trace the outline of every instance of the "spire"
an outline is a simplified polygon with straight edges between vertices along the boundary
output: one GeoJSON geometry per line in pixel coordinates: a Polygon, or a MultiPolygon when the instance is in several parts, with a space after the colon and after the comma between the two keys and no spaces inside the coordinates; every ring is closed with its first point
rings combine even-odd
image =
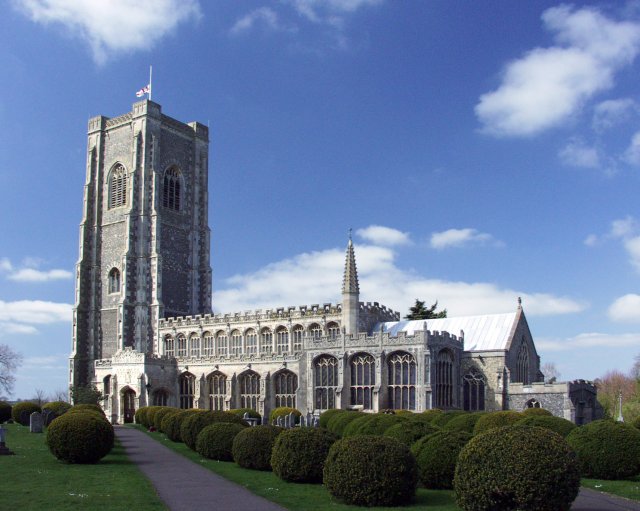
{"type": "Polygon", "coordinates": [[[359,286],[355,256],[353,244],[350,236],[347,248],[342,290],[342,294],[348,293],[359,294],[359,286]]]}

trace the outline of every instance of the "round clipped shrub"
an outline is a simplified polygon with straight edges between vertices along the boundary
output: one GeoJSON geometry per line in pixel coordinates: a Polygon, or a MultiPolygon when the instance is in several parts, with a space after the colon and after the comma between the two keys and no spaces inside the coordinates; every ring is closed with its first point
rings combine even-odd
{"type": "Polygon", "coordinates": [[[147,422],[147,411],[149,407],[145,406],[146,407],[141,407],[136,410],[135,412],[134,419],[136,424],[141,424],[145,426],[146,427],[148,427],[147,422]]]}
{"type": "Polygon", "coordinates": [[[486,432],[491,429],[515,424],[515,423],[523,418],[521,413],[514,411],[506,410],[508,411],[497,411],[483,414],[477,421],[473,431],[474,435],[486,432]]]}
{"type": "Polygon", "coordinates": [[[319,419],[319,426],[324,428],[328,428],[328,424],[331,419],[337,415],[341,414],[348,413],[348,410],[340,409],[330,409],[321,413],[319,419]]]}
{"type": "Polygon", "coordinates": [[[155,418],[157,413],[165,408],[167,408],[163,406],[150,406],[147,411],[146,418],[146,427],[149,428],[155,428],[155,418]]]}
{"type": "MultiPolygon", "coordinates": [[[[345,436],[381,435],[392,426],[408,422],[407,418],[403,416],[392,414],[394,415],[386,414],[376,414],[371,416],[370,420],[365,421],[360,424],[355,431],[351,431],[348,435],[345,429],[345,436]]],[[[357,424],[355,420],[352,424],[353,425],[357,424]]]]}
{"type": "Polygon", "coordinates": [[[465,432],[471,434],[473,434],[474,429],[477,422],[484,414],[484,412],[478,412],[474,413],[466,413],[455,416],[441,428],[446,431],[454,431],[465,432]]]}
{"type": "MultiPolygon", "coordinates": [[[[361,427],[362,426],[373,418],[374,416],[373,414],[365,413],[359,413],[359,417],[353,420],[349,421],[347,425],[343,428],[341,437],[348,437],[355,436],[361,427]]],[[[336,419],[339,421],[341,418],[336,419]]]]}
{"type": "Polygon", "coordinates": [[[351,422],[363,417],[368,417],[368,415],[361,412],[349,411],[345,413],[336,414],[330,418],[327,425],[327,429],[332,432],[339,436],[343,436],[344,430],[351,422]]]}
{"type": "Polygon", "coordinates": [[[525,408],[522,412],[523,415],[528,416],[553,416],[553,414],[549,411],[543,408],[525,408]]]}
{"type": "Polygon", "coordinates": [[[239,416],[239,417],[244,418],[245,413],[248,414],[248,417],[254,419],[261,419],[261,414],[256,411],[250,408],[240,408],[236,409],[232,409],[227,412],[232,413],[239,416]]]}
{"type": "MultiPolygon", "coordinates": [[[[636,418],[631,422],[631,425],[638,429],[640,429],[640,416],[636,418]]],[[[1,419],[0,421],[1,423],[1,419]]]]}
{"type": "Polygon", "coordinates": [[[576,452],[582,477],[586,477],[611,480],[624,479],[640,473],[640,431],[631,425],[610,420],[598,420],[577,428],[570,432],[566,439],[569,444],[576,452]]]}
{"type": "Polygon", "coordinates": [[[201,413],[193,409],[188,409],[186,410],[182,409],[175,413],[166,415],[162,422],[163,431],[169,439],[175,442],[182,442],[181,433],[181,426],[183,421],[190,416],[201,413]]]}
{"type": "Polygon", "coordinates": [[[464,510],[482,511],[503,510],[538,511],[567,511],[578,494],[580,483],[580,476],[574,452],[561,436],[547,429],[532,427],[507,426],[492,429],[471,439],[460,453],[455,471],[454,487],[457,504],[464,510]]]}
{"type": "Polygon", "coordinates": [[[72,406],[69,410],[70,411],[75,411],[73,412],[82,411],[93,411],[98,413],[104,417],[106,417],[103,410],[99,405],[95,404],[77,404],[72,406]]]}
{"type": "Polygon", "coordinates": [[[8,403],[4,401],[0,401],[0,424],[5,422],[10,419],[11,419],[12,415],[12,406],[8,403]]]}
{"type": "Polygon", "coordinates": [[[405,445],[392,438],[379,436],[344,438],[337,441],[331,448],[325,464],[323,482],[327,489],[332,495],[348,504],[364,506],[395,506],[410,503],[414,497],[418,480],[416,460],[405,445]]]}
{"type": "Polygon", "coordinates": [[[161,431],[161,424],[163,419],[169,414],[179,410],[177,408],[171,407],[165,406],[167,407],[160,407],[156,412],[153,417],[153,426],[157,429],[155,430],[161,431]]]}
{"type": "Polygon", "coordinates": [[[272,450],[271,465],[274,473],[280,478],[288,482],[311,483],[317,483],[322,482],[322,473],[325,461],[331,446],[337,439],[336,435],[323,428],[302,427],[286,430],[277,436],[272,450]]]}
{"type": "Polygon", "coordinates": [[[436,426],[442,428],[449,422],[455,418],[461,416],[467,415],[470,413],[460,410],[450,410],[437,415],[432,419],[431,423],[436,426]]]}
{"type": "MultiPolygon", "coordinates": [[[[405,417],[411,422],[416,422],[433,425],[432,420],[435,416],[434,414],[430,415],[425,413],[410,413],[412,414],[402,415],[405,417]]],[[[440,428],[434,425],[437,429],[441,429],[440,428]]]]}
{"type": "Polygon", "coordinates": [[[452,489],[455,469],[459,453],[472,437],[471,433],[460,431],[447,431],[443,430],[422,438],[411,446],[411,451],[416,458],[420,482],[425,488],[436,489],[452,489]]]}
{"type": "Polygon", "coordinates": [[[217,422],[203,428],[200,432],[197,437],[195,449],[198,453],[207,458],[222,461],[233,461],[232,449],[235,436],[247,427],[239,423],[223,422],[217,422]]]}
{"type": "Polygon", "coordinates": [[[19,423],[25,426],[29,426],[30,417],[31,413],[36,412],[41,412],[41,408],[38,404],[31,402],[20,402],[13,405],[12,410],[12,417],[14,421],[19,423]]]}
{"type": "Polygon", "coordinates": [[[173,427],[173,420],[171,417],[177,414],[186,411],[178,408],[174,408],[165,414],[161,419],[159,431],[160,431],[166,434],[169,428],[173,427]]]}
{"type": "Polygon", "coordinates": [[[261,425],[253,427],[246,428],[238,433],[234,439],[232,449],[233,460],[240,466],[244,468],[258,470],[271,470],[271,457],[273,445],[278,435],[284,431],[284,429],[276,426],[266,425],[261,425]]]}
{"type": "Polygon", "coordinates": [[[570,421],[563,418],[553,416],[541,415],[525,415],[524,417],[515,423],[516,425],[531,426],[536,426],[549,429],[559,434],[564,438],[574,429],[578,426],[570,421]]]}
{"type": "Polygon", "coordinates": [[[215,423],[234,423],[245,427],[249,425],[238,415],[223,411],[205,411],[198,413],[194,413],[186,417],[182,422],[180,426],[180,438],[190,449],[197,450],[196,444],[199,433],[206,427],[215,423]]]}
{"type": "Polygon", "coordinates": [[[279,407],[272,410],[269,415],[269,424],[275,424],[279,417],[283,417],[293,413],[295,417],[295,423],[298,424],[300,420],[301,412],[295,408],[289,407],[279,407]]]}
{"type": "Polygon", "coordinates": [[[47,428],[46,439],[47,446],[56,458],[69,463],[95,463],[109,453],[113,446],[114,440],[114,432],[113,428],[106,419],[98,417],[96,413],[83,413],[77,412],[72,414],[66,413],[55,419],[47,428]]]}
{"type": "Polygon", "coordinates": [[[393,438],[408,446],[409,447],[421,438],[439,431],[437,427],[427,422],[411,421],[410,420],[398,423],[385,430],[384,436],[393,438]]]}
{"type": "Polygon", "coordinates": [[[430,422],[440,415],[440,414],[444,413],[442,410],[438,409],[431,409],[423,412],[420,415],[424,418],[430,422]]]}
{"type": "Polygon", "coordinates": [[[63,401],[56,401],[47,403],[42,406],[42,411],[49,410],[58,416],[62,415],[71,409],[71,405],[67,402],[63,401]]]}

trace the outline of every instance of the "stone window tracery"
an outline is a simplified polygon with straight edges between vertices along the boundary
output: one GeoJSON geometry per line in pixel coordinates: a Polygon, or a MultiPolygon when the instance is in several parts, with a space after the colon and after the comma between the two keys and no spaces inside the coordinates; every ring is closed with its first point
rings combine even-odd
{"type": "Polygon", "coordinates": [[[238,356],[242,354],[242,335],[240,331],[234,330],[231,334],[230,355],[234,356],[238,356]]]}
{"type": "Polygon", "coordinates": [[[449,349],[443,349],[438,354],[436,359],[435,376],[435,386],[434,390],[435,398],[435,408],[447,409],[453,406],[453,402],[454,382],[453,378],[454,362],[454,355],[449,349]]]}
{"type": "Polygon", "coordinates": [[[240,388],[240,398],[241,408],[249,408],[258,411],[258,404],[260,396],[260,377],[255,371],[248,371],[241,374],[238,380],[240,388]]]}
{"type": "Polygon", "coordinates": [[[315,408],[318,410],[326,410],[336,407],[336,393],[338,386],[338,361],[335,357],[327,355],[322,355],[315,360],[314,365],[314,388],[315,408]]]}
{"type": "Polygon", "coordinates": [[[164,355],[168,357],[174,357],[175,352],[174,351],[174,339],[169,335],[167,335],[164,339],[164,355]]]}
{"type": "Polygon", "coordinates": [[[388,379],[387,383],[389,403],[389,408],[393,409],[416,410],[416,381],[417,369],[414,356],[409,353],[403,352],[396,352],[389,357],[387,362],[388,372],[388,379]]]}
{"type": "Polygon", "coordinates": [[[226,394],[226,376],[217,370],[208,377],[209,395],[209,404],[211,410],[217,410],[221,411],[224,410],[226,394]]]}
{"type": "Polygon", "coordinates": [[[365,353],[357,354],[352,357],[350,366],[351,372],[351,405],[362,405],[364,410],[369,410],[373,409],[373,391],[375,384],[375,359],[369,354],[365,353]]]}
{"type": "Polygon", "coordinates": [[[340,334],[340,328],[338,324],[334,322],[331,322],[327,324],[327,328],[328,336],[332,339],[336,339],[340,334]]]}
{"type": "Polygon", "coordinates": [[[323,329],[322,328],[319,324],[315,323],[314,323],[309,326],[310,335],[311,334],[311,339],[317,340],[321,338],[323,333],[323,329]]]}
{"type": "Polygon", "coordinates": [[[200,337],[196,334],[192,334],[189,340],[189,344],[190,354],[191,357],[199,358],[201,351],[201,342],[200,337]]]}
{"type": "Polygon", "coordinates": [[[469,411],[481,411],[485,410],[485,387],[486,383],[484,375],[477,368],[471,368],[468,373],[463,376],[463,400],[464,410],[469,411]]]}
{"type": "Polygon", "coordinates": [[[180,375],[179,380],[180,396],[179,403],[181,409],[189,409],[194,407],[195,381],[195,376],[190,373],[184,373],[180,375]]]}
{"type": "Polygon", "coordinates": [[[245,346],[246,351],[244,352],[248,355],[253,355],[257,354],[257,335],[254,329],[249,329],[245,334],[245,341],[246,345],[245,346]]]}
{"type": "Polygon", "coordinates": [[[159,389],[153,393],[153,405],[156,406],[167,406],[168,402],[168,393],[167,391],[163,389],[159,389]]]}
{"type": "Polygon", "coordinates": [[[182,174],[177,167],[171,167],[165,171],[163,180],[162,201],[163,207],[175,211],[181,211],[182,174]]]}
{"type": "Polygon", "coordinates": [[[275,407],[289,407],[296,408],[296,393],[298,386],[298,379],[296,374],[289,370],[283,370],[276,375],[275,380],[275,407]]]}
{"type": "Polygon", "coordinates": [[[186,337],[182,334],[177,335],[176,357],[186,357],[187,355],[187,342],[186,337]]]}
{"type": "Polygon", "coordinates": [[[272,353],[273,349],[273,335],[272,331],[268,328],[264,328],[261,332],[260,341],[260,350],[262,354],[267,354],[272,353]]]}
{"type": "Polygon", "coordinates": [[[211,357],[215,354],[214,347],[214,339],[213,335],[209,332],[205,332],[203,335],[204,341],[203,340],[202,355],[205,357],[211,357]]]}
{"type": "Polygon", "coordinates": [[[216,356],[228,356],[228,338],[226,332],[221,331],[216,334],[216,356]]]}
{"type": "Polygon", "coordinates": [[[284,327],[279,327],[276,331],[276,350],[277,354],[283,354],[289,352],[289,335],[288,330],[284,327]]]}
{"type": "Polygon", "coordinates": [[[127,195],[127,179],[126,170],[122,164],[117,164],[112,170],[109,177],[109,190],[108,205],[109,209],[126,205],[127,195]]]}
{"type": "Polygon", "coordinates": [[[523,339],[519,349],[517,358],[515,375],[513,381],[514,383],[518,382],[528,386],[531,382],[529,376],[529,351],[525,340],[523,339]]]}
{"type": "Polygon", "coordinates": [[[304,329],[301,325],[297,325],[293,330],[292,334],[293,350],[294,353],[298,353],[302,351],[303,337],[304,333],[304,329]]]}
{"type": "Polygon", "coordinates": [[[108,290],[109,294],[120,293],[120,281],[121,283],[120,275],[120,271],[115,267],[110,270],[108,277],[108,290]]]}

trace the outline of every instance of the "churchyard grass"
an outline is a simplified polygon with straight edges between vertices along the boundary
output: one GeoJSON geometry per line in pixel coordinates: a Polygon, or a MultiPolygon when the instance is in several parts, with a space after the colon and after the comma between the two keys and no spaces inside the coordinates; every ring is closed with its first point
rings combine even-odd
{"type": "Polygon", "coordinates": [[[619,496],[638,501],[640,501],[640,474],[628,480],[616,480],[582,479],[581,482],[582,486],[598,491],[607,493],[619,496]]]}
{"type": "MultiPolygon", "coordinates": [[[[346,505],[334,500],[322,484],[302,484],[288,483],[280,479],[271,472],[244,469],[233,462],[222,462],[205,459],[196,452],[188,448],[185,444],[172,442],[161,432],[146,433],[169,448],[219,475],[244,487],[252,492],[291,510],[309,511],[332,510],[337,511],[361,509],[357,506],[346,505]]],[[[375,510],[399,510],[458,511],[452,491],[418,489],[415,501],[411,506],[395,507],[376,507],[375,510]]],[[[143,426],[132,426],[138,428],[142,431],[147,431],[143,426]]]]}
{"type": "Polygon", "coordinates": [[[58,461],[49,451],[45,443],[46,433],[39,434],[29,433],[29,427],[13,424],[3,426],[7,429],[6,444],[16,455],[0,456],[0,495],[6,509],[93,510],[101,511],[131,509],[146,511],[167,509],[157,496],[153,487],[137,468],[128,459],[117,440],[113,450],[96,465],[74,465],[58,461]]]}

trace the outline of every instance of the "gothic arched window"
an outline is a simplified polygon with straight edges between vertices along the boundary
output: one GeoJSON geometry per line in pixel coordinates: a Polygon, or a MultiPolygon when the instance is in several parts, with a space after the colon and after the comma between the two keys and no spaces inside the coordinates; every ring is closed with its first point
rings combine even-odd
{"type": "Polygon", "coordinates": [[[350,363],[351,375],[351,405],[362,405],[364,410],[371,410],[373,407],[373,391],[375,384],[375,359],[369,354],[365,353],[361,353],[353,356],[350,363]]]}
{"type": "Polygon", "coordinates": [[[206,331],[203,335],[203,339],[202,354],[205,357],[210,357],[215,354],[214,347],[214,338],[211,332],[206,331]]]}
{"type": "Polygon", "coordinates": [[[176,355],[176,357],[186,357],[187,355],[187,341],[186,337],[182,334],[179,334],[177,338],[176,355]]]}
{"type": "Polygon", "coordinates": [[[257,335],[254,329],[250,329],[245,332],[245,353],[248,355],[253,355],[257,354],[257,335]]]}
{"type": "Polygon", "coordinates": [[[289,335],[288,330],[284,327],[278,327],[276,331],[276,346],[277,354],[289,353],[289,335]]]}
{"type": "Polygon", "coordinates": [[[167,391],[163,389],[159,389],[153,393],[153,405],[156,406],[167,406],[168,400],[168,393],[167,391]]]}
{"type": "Polygon", "coordinates": [[[327,324],[327,328],[328,336],[332,339],[336,339],[340,334],[340,326],[337,324],[339,323],[331,322],[327,324]]]}
{"type": "Polygon", "coordinates": [[[272,353],[273,349],[273,335],[272,331],[268,328],[264,328],[261,332],[260,339],[260,352],[264,354],[272,353]]]}
{"type": "Polygon", "coordinates": [[[453,353],[447,349],[443,349],[438,354],[436,360],[435,385],[435,407],[445,409],[453,406],[454,381],[453,377],[454,357],[453,353]]]}
{"type": "Polygon", "coordinates": [[[230,355],[234,356],[238,356],[242,354],[242,335],[240,331],[235,330],[231,333],[230,350],[230,355]]]}
{"type": "Polygon", "coordinates": [[[316,323],[314,323],[309,326],[309,330],[311,337],[311,338],[315,340],[320,339],[323,334],[323,330],[321,326],[316,323]]]}
{"type": "Polygon", "coordinates": [[[209,404],[211,410],[224,410],[224,406],[226,394],[226,376],[222,373],[218,371],[214,372],[207,377],[209,389],[209,404]]]}
{"type": "Polygon", "coordinates": [[[164,355],[168,357],[174,357],[175,352],[174,349],[174,339],[169,335],[167,335],[164,339],[164,355]]]}
{"type": "Polygon", "coordinates": [[[192,357],[199,358],[201,351],[201,340],[199,336],[195,333],[190,336],[189,342],[190,356],[192,357]]]}
{"type": "Polygon", "coordinates": [[[111,294],[120,292],[120,286],[121,282],[120,275],[120,271],[116,268],[112,268],[109,273],[108,278],[108,292],[111,294]]]}
{"type": "Polygon", "coordinates": [[[216,356],[228,356],[228,338],[226,332],[220,330],[216,335],[216,356]]]}
{"type": "Polygon", "coordinates": [[[117,164],[111,171],[109,176],[108,185],[109,194],[108,201],[108,205],[109,209],[121,206],[126,205],[127,193],[127,176],[125,167],[121,164],[117,164]]]}
{"type": "Polygon", "coordinates": [[[293,328],[292,336],[293,348],[293,352],[296,353],[302,351],[303,338],[304,332],[304,328],[300,325],[298,325],[293,328]]]}
{"type": "Polygon", "coordinates": [[[410,353],[402,352],[393,353],[387,360],[388,370],[388,396],[389,408],[393,409],[416,410],[416,377],[417,371],[415,359],[410,353]]]}
{"type": "Polygon", "coordinates": [[[247,371],[239,376],[238,381],[240,388],[240,408],[249,408],[258,411],[258,403],[260,396],[260,377],[255,371],[247,371]]]}
{"type": "Polygon", "coordinates": [[[296,408],[296,393],[298,386],[298,379],[296,374],[288,370],[284,370],[275,375],[275,395],[276,407],[287,407],[296,408]]]}
{"type": "Polygon", "coordinates": [[[182,175],[180,171],[177,167],[171,167],[165,171],[163,180],[162,201],[163,207],[176,211],[181,211],[181,206],[182,180],[182,175]]]}
{"type": "Polygon", "coordinates": [[[522,383],[525,385],[529,385],[531,382],[529,376],[529,351],[526,343],[523,338],[523,340],[520,346],[517,358],[515,376],[512,381],[522,383]]]}
{"type": "Polygon", "coordinates": [[[193,408],[194,404],[195,386],[195,376],[190,373],[184,373],[179,376],[180,399],[180,409],[188,409],[193,408]]]}
{"type": "Polygon", "coordinates": [[[338,361],[335,357],[327,355],[322,355],[315,360],[314,365],[314,385],[315,407],[318,410],[325,410],[335,408],[336,404],[336,393],[338,386],[338,361]]]}
{"type": "Polygon", "coordinates": [[[481,411],[485,409],[485,377],[477,368],[471,368],[468,373],[463,376],[463,402],[464,410],[469,411],[481,411]]]}

